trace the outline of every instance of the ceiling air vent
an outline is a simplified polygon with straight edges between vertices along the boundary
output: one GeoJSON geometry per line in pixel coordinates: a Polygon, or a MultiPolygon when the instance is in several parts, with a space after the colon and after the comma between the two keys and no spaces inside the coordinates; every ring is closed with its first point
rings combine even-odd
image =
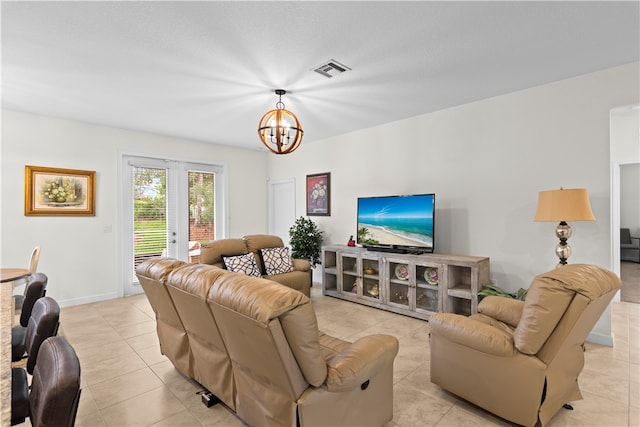
{"type": "Polygon", "coordinates": [[[332,59],[312,70],[328,78],[339,75],[352,69],[332,59]]]}

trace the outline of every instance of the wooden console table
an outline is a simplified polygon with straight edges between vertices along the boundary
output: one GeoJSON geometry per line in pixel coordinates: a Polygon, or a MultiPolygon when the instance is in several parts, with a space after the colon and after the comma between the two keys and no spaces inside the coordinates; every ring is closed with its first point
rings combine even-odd
{"type": "Polygon", "coordinates": [[[322,280],[323,294],[397,313],[426,320],[435,312],[449,312],[468,315],[477,313],[478,292],[490,279],[490,259],[486,257],[440,254],[427,254],[417,255],[370,251],[363,248],[340,245],[323,246],[323,275],[322,280]]]}

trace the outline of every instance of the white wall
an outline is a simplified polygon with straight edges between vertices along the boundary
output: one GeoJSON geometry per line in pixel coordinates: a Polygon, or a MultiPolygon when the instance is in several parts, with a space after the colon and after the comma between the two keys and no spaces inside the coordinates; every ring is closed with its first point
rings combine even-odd
{"type": "Polygon", "coordinates": [[[587,187],[597,222],[572,222],[573,234],[570,240],[573,251],[569,263],[590,263],[610,268],[609,112],[615,107],[637,103],[639,95],[639,63],[634,63],[480,101],[312,143],[305,144],[290,156],[269,156],[270,179],[296,178],[297,216],[305,214],[305,174],[331,172],[332,189],[331,217],[313,217],[326,234],[325,244],[344,244],[356,229],[356,198],[362,196],[436,192],[436,251],[442,253],[472,254],[491,257],[491,276],[500,286],[512,291],[529,285],[534,275],[554,268],[558,261],[554,251],[557,240],[554,234],[556,223],[533,222],[539,190],[587,187]]]}
{"type": "Polygon", "coordinates": [[[223,163],[227,166],[229,189],[228,236],[238,237],[245,234],[266,232],[267,226],[267,153],[232,148],[175,138],[94,125],[73,121],[3,110],[2,115],[1,176],[1,266],[6,267],[26,267],[30,252],[35,245],[42,245],[42,250],[38,269],[49,276],[48,293],[63,305],[67,305],[115,297],[119,286],[118,262],[119,234],[118,164],[122,153],[159,156],[190,161],[223,163]],[[24,217],[24,165],[32,165],[96,171],[96,217],[24,217]]]}

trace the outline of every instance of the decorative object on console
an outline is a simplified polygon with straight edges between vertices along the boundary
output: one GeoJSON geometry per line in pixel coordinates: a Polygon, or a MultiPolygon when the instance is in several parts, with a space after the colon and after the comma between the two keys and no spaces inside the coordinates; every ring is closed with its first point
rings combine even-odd
{"type": "Polygon", "coordinates": [[[571,254],[571,248],[567,242],[568,239],[571,235],[571,228],[566,221],[596,221],[590,205],[587,189],[566,189],[560,188],[560,190],[551,190],[539,192],[537,210],[534,221],[560,221],[556,229],[556,235],[560,240],[555,250],[560,260],[558,266],[566,265],[568,259],[571,254]]]}
{"type": "Polygon", "coordinates": [[[395,291],[393,295],[392,301],[396,303],[403,303],[405,300],[406,302],[406,294],[403,292],[399,291],[395,291]]]}
{"type": "Polygon", "coordinates": [[[379,295],[379,286],[380,285],[376,284],[367,289],[367,293],[371,296],[375,298],[377,298],[379,295]]]}
{"type": "Polygon", "coordinates": [[[365,274],[372,275],[376,274],[378,272],[373,267],[369,266],[364,269],[365,274]]]}
{"type": "Polygon", "coordinates": [[[279,98],[276,104],[276,109],[271,110],[264,114],[260,120],[258,130],[259,137],[263,143],[272,153],[279,154],[287,154],[296,150],[302,141],[303,131],[300,123],[296,116],[290,111],[285,109],[285,104],[281,101],[282,95],[286,95],[286,91],[282,89],[276,89],[275,93],[279,98]]]}
{"type": "Polygon", "coordinates": [[[360,278],[356,278],[354,282],[351,291],[352,293],[356,294],[358,293],[358,289],[361,285],[361,280],[360,278]]]}
{"type": "Polygon", "coordinates": [[[438,285],[439,280],[438,275],[437,268],[430,267],[425,269],[424,276],[426,282],[431,285],[438,285]]]}
{"type": "Polygon", "coordinates": [[[395,269],[395,275],[398,279],[403,280],[408,280],[409,276],[409,273],[408,266],[404,264],[398,264],[395,269]]]}
{"type": "Polygon", "coordinates": [[[313,269],[320,262],[320,258],[323,238],[323,233],[312,220],[301,216],[296,220],[294,224],[289,230],[290,242],[292,250],[292,258],[308,259],[313,269]]]}
{"type": "Polygon", "coordinates": [[[282,274],[294,271],[294,267],[287,247],[275,247],[273,248],[265,248],[260,250],[260,255],[262,258],[262,263],[264,267],[266,275],[271,275],[282,274]]]}
{"type": "Polygon", "coordinates": [[[323,173],[308,175],[306,177],[306,211],[308,216],[330,216],[330,172],[323,173]]]}
{"type": "Polygon", "coordinates": [[[351,235],[348,241],[347,245],[351,247],[354,247],[355,245],[355,240],[353,239],[353,235],[351,235]]]}
{"type": "Polygon", "coordinates": [[[222,257],[225,268],[230,271],[235,272],[243,273],[249,276],[261,277],[261,274],[256,262],[255,257],[253,253],[248,254],[233,256],[224,256],[222,257]]]}

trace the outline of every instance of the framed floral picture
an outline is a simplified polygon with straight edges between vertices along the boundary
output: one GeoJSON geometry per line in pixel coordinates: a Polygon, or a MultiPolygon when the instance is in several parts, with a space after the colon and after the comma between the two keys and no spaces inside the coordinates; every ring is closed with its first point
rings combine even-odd
{"type": "Polygon", "coordinates": [[[25,216],[95,216],[95,171],[53,168],[27,165],[25,169],[25,216]]]}
{"type": "Polygon", "coordinates": [[[330,172],[310,175],[306,175],[306,206],[307,216],[330,216],[330,172]]]}

